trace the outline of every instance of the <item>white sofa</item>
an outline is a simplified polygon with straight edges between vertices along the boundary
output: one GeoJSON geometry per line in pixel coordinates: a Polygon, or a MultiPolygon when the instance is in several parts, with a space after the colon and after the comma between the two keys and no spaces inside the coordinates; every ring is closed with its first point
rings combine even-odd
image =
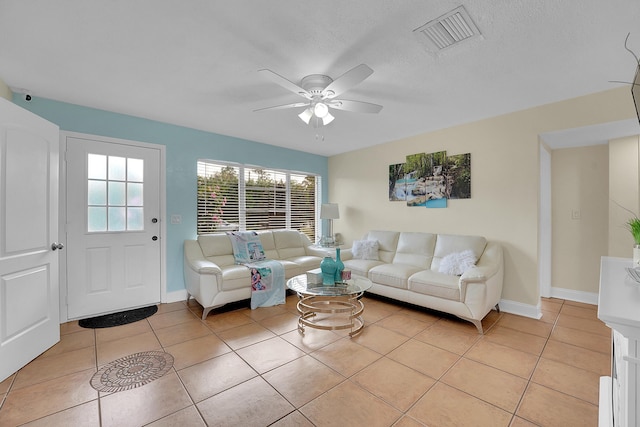
{"type": "Polygon", "coordinates": [[[378,241],[378,252],[368,259],[354,258],[353,247],[341,250],[341,256],[346,268],[354,274],[367,277],[374,283],[368,292],[401,301],[451,314],[471,322],[477,327],[479,333],[483,333],[481,320],[494,308],[498,311],[503,285],[503,258],[501,246],[495,242],[488,242],[484,237],[425,233],[419,232],[369,231],[362,240],[378,241]],[[439,272],[443,258],[452,253],[445,263],[450,266],[449,260],[466,250],[471,250],[478,261],[459,276],[439,272]]]}
{"type": "MultiPolygon", "coordinates": [[[[251,287],[249,270],[246,266],[235,264],[231,241],[225,232],[198,236],[197,240],[184,240],[184,279],[189,298],[193,297],[204,308],[202,317],[203,321],[211,310],[228,303],[251,298],[251,287]]],[[[277,260],[283,264],[286,279],[319,267],[326,250],[313,247],[308,237],[302,233],[292,230],[266,230],[257,231],[267,259],[277,260]]]]}

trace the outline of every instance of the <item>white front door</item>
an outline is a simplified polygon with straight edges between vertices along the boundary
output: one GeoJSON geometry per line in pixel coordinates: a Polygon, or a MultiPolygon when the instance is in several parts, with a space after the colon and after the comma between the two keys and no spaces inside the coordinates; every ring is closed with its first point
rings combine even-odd
{"type": "Polygon", "coordinates": [[[59,319],[58,236],[58,192],[59,130],[57,126],[27,111],[0,97],[0,382],[59,341],[60,333],[59,319]]]}
{"type": "Polygon", "coordinates": [[[68,135],[65,139],[66,143],[67,231],[67,319],[78,319],[160,303],[161,289],[160,198],[160,150],[119,140],[102,140],[97,137],[79,137],[68,135]]]}

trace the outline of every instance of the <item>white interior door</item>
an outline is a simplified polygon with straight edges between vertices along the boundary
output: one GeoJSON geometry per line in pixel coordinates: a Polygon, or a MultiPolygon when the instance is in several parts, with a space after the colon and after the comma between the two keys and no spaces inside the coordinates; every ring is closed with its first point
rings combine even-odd
{"type": "Polygon", "coordinates": [[[59,324],[58,233],[58,192],[59,130],[57,126],[27,111],[0,97],[0,382],[59,341],[60,333],[59,324]]]}
{"type": "Polygon", "coordinates": [[[160,150],[139,145],[131,145],[123,141],[105,140],[66,136],[67,230],[67,314],[69,319],[78,319],[140,307],[160,302],[161,289],[160,200],[160,150]]]}

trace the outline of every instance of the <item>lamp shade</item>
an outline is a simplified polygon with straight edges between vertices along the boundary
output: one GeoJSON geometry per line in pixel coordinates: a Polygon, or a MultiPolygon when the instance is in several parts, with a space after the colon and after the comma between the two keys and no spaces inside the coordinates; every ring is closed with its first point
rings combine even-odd
{"type": "Polygon", "coordinates": [[[339,209],[338,204],[332,203],[328,203],[330,204],[323,204],[321,205],[320,216],[321,219],[339,219],[339,209]]]}

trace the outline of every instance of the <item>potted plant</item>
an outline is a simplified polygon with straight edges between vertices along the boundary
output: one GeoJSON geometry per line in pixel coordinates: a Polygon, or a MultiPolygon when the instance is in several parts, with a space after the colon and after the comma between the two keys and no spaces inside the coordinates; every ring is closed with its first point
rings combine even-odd
{"type": "Polygon", "coordinates": [[[640,265],[640,219],[635,215],[626,222],[626,227],[631,233],[635,243],[633,250],[633,262],[634,266],[640,265]]]}

